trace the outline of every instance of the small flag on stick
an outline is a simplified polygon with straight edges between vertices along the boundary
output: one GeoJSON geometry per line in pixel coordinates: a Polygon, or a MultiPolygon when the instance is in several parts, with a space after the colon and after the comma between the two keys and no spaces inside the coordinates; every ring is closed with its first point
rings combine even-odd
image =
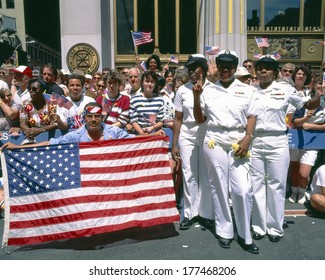
{"type": "Polygon", "coordinates": [[[266,48],[270,46],[269,45],[268,38],[257,38],[255,37],[256,42],[259,48],[266,47],[266,48]]]}
{"type": "Polygon", "coordinates": [[[135,46],[144,45],[142,44],[147,44],[153,41],[153,39],[151,37],[151,32],[139,32],[141,31],[133,32],[131,31],[133,41],[135,46]]]}
{"type": "Polygon", "coordinates": [[[179,59],[174,55],[171,55],[170,58],[170,62],[172,62],[178,64],[179,63],[179,59]]]}
{"type": "Polygon", "coordinates": [[[215,46],[205,46],[205,54],[208,55],[217,55],[219,53],[220,49],[219,47],[215,46]]]}

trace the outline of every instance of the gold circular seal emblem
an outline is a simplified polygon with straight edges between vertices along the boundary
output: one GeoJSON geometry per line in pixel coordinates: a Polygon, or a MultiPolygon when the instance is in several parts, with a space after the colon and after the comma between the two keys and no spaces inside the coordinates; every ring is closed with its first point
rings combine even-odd
{"type": "Polygon", "coordinates": [[[67,59],[66,57],[68,67],[70,71],[71,72],[72,72],[76,69],[82,70],[84,73],[93,74],[98,70],[99,66],[99,55],[97,51],[94,47],[89,44],[85,43],[79,43],[77,44],[72,46],[69,50],[67,54],[67,59]]]}

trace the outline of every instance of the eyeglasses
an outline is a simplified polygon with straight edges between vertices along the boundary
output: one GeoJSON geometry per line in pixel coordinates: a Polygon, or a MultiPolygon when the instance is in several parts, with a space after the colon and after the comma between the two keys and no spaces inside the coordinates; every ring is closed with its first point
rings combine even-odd
{"type": "Polygon", "coordinates": [[[293,70],[286,69],[282,69],[282,72],[287,73],[293,73],[293,70]]]}
{"type": "Polygon", "coordinates": [[[98,88],[105,88],[105,85],[97,85],[98,88]]]}

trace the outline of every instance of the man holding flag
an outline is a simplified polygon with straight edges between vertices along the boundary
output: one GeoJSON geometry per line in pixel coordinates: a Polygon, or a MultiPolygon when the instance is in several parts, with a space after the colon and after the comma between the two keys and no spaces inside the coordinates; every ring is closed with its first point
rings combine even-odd
{"type": "Polygon", "coordinates": [[[175,222],[179,220],[179,214],[175,206],[175,196],[168,155],[168,142],[166,137],[140,137],[136,139],[130,139],[136,136],[127,133],[116,126],[106,125],[102,122],[101,105],[94,102],[86,105],[83,116],[86,123],[81,128],[57,138],[52,138],[48,141],[24,146],[14,151],[9,149],[20,147],[8,142],[2,146],[1,161],[5,169],[4,175],[6,198],[6,212],[7,222],[5,226],[2,247],[14,245],[25,245],[72,238],[117,231],[135,226],[144,227],[175,222]]]}

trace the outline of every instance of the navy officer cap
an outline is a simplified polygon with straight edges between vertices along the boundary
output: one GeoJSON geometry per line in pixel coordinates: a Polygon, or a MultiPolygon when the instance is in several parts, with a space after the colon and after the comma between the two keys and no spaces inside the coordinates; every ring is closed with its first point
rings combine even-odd
{"type": "Polygon", "coordinates": [[[192,66],[199,66],[203,67],[207,66],[207,62],[208,63],[205,57],[201,54],[192,54],[194,55],[190,55],[185,65],[186,68],[188,68],[192,66]]]}
{"type": "Polygon", "coordinates": [[[216,63],[217,65],[221,63],[230,63],[236,65],[237,68],[238,62],[239,62],[238,57],[236,52],[231,50],[222,50],[216,58],[216,63]]]}
{"type": "Polygon", "coordinates": [[[272,67],[272,68],[277,70],[279,66],[279,63],[273,55],[268,54],[260,57],[258,61],[255,64],[256,69],[259,65],[267,65],[272,67]]]}

